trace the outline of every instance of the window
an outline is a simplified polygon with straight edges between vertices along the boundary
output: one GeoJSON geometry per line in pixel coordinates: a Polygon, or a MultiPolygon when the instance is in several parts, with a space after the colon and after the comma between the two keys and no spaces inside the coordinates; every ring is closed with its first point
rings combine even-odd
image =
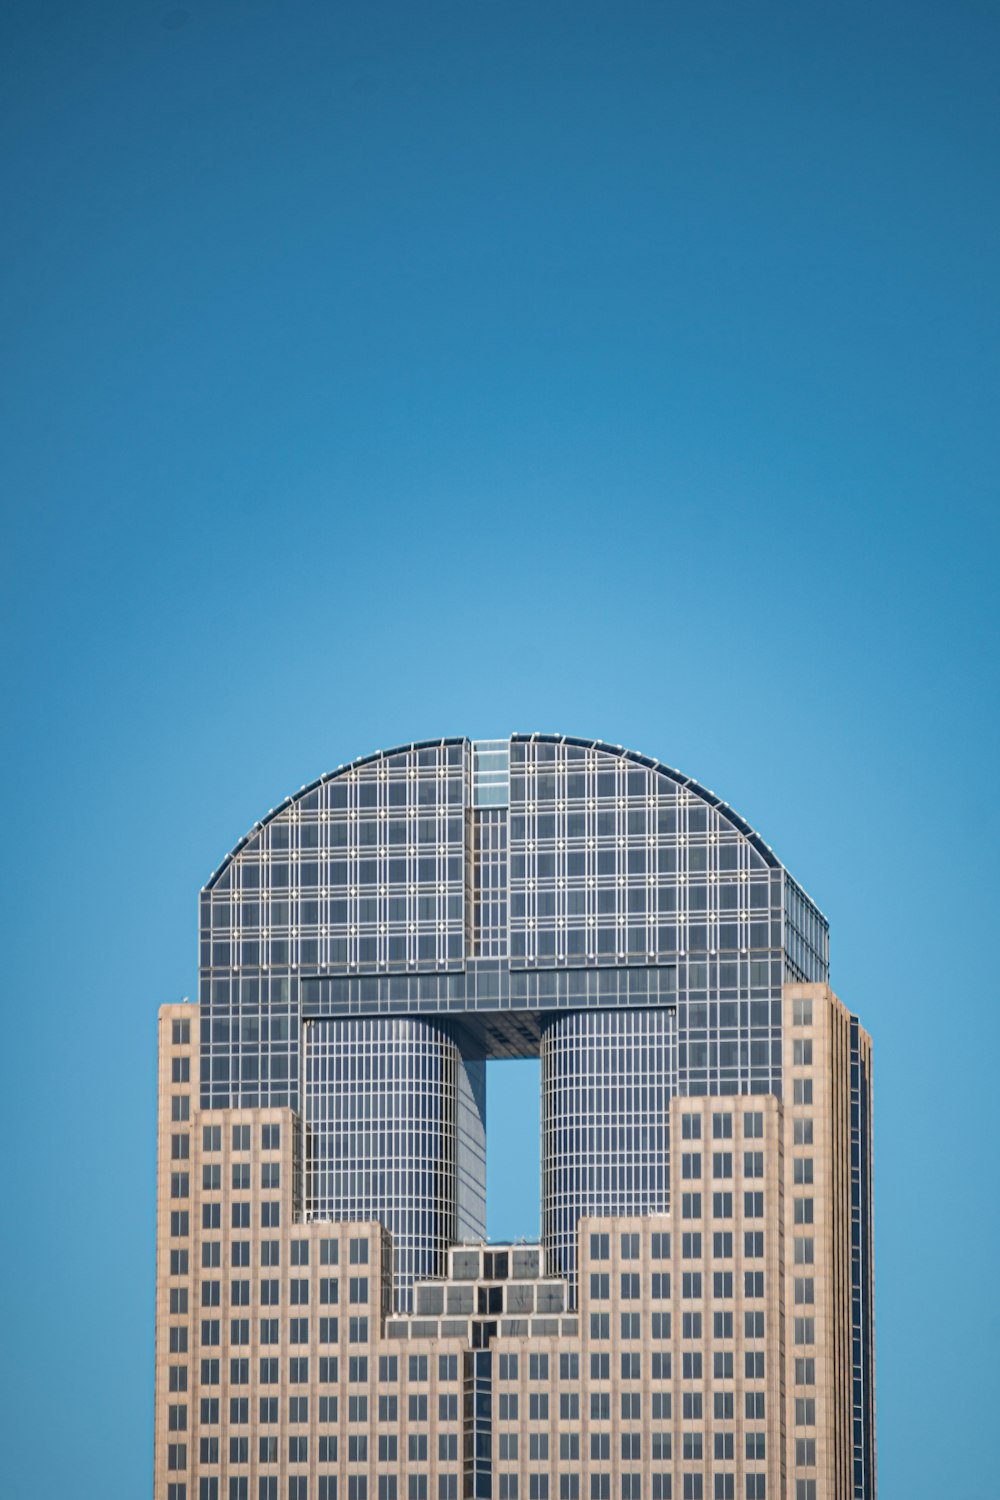
{"type": "Polygon", "coordinates": [[[700,1219],[702,1215],[702,1202],[700,1193],[682,1193],[682,1219],[700,1219]]]}
{"type": "Polygon", "coordinates": [[[186,1122],[190,1117],[190,1098],[186,1095],[176,1095],[171,1097],[171,1121],[176,1122],[186,1122]]]}
{"type": "Polygon", "coordinates": [[[811,999],[795,998],[793,1002],[793,1015],[792,1022],[793,1026],[811,1026],[813,1022],[813,1003],[811,999]]]}
{"type": "Polygon", "coordinates": [[[233,1126],[232,1137],[232,1147],[233,1151],[246,1151],[250,1150],[250,1130],[251,1128],[249,1124],[242,1124],[233,1126]]]}
{"type": "Polygon", "coordinates": [[[797,1105],[811,1105],[813,1101],[813,1084],[811,1078],[794,1078],[793,1083],[793,1103],[797,1105]]]}
{"type": "Polygon", "coordinates": [[[639,1237],[638,1233],[626,1233],[621,1236],[621,1258],[624,1260],[638,1260],[640,1251],[639,1248],[639,1237]]]}
{"type": "Polygon", "coordinates": [[[697,1140],[701,1138],[701,1116],[696,1114],[685,1113],[681,1115],[682,1133],[682,1138],[686,1140],[697,1140]]]}
{"type": "Polygon", "coordinates": [[[725,1113],[712,1113],[712,1127],[713,1139],[720,1140],[733,1138],[733,1119],[731,1114],[725,1113]]]}
{"type": "Polygon", "coordinates": [[[610,1259],[610,1236],[606,1233],[591,1233],[590,1238],[590,1259],[598,1261],[610,1259]]]}
{"type": "Polygon", "coordinates": [[[731,1218],[733,1214],[733,1197],[731,1192],[715,1192],[713,1196],[713,1216],[717,1218],[731,1218]]]}
{"type": "Polygon", "coordinates": [[[264,1123],[262,1127],[262,1149],[266,1151],[279,1149],[281,1128],[278,1123],[264,1123]]]}
{"type": "Polygon", "coordinates": [[[812,1040],[795,1038],[793,1042],[793,1066],[811,1066],[813,1061],[812,1040]]]}
{"type": "Polygon", "coordinates": [[[186,1057],[174,1057],[171,1064],[171,1079],[173,1083],[190,1083],[190,1059],[186,1057]]]}
{"type": "Polygon", "coordinates": [[[744,1138],[749,1139],[763,1139],[763,1112],[746,1112],[744,1116],[744,1138]]]}
{"type": "Polygon", "coordinates": [[[280,1188],[280,1162],[264,1162],[261,1167],[261,1186],[263,1190],[274,1190],[280,1188]]]}
{"type": "Polygon", "coordinates": [[[349,1256],[351,1265],[367,1265],[369,1260],[369,1245],[367,1239],[351,1239],[349,1246],[349,1256]]]}
{"type": "Polygon", "coordinates": [[[802,1118],[793,1120],[793,1144],[798,1145],[813,1145],[813,1122],[811,1118],[802,1118]]]}
{"type": "Polygon", "coordinates": [[[682,1178],[686,1180],[695,1180],[701,1178],[701,1152],[688,1152],[682,1154],[681,1162],[682,1168],[682,1178]]]}
{"type": "Polygon", "coordinates": [[[764,1177],[764,1153],[760,1151],[746,1151],[744,1155],[744,1176],[751,1179],[764,1177]]]}

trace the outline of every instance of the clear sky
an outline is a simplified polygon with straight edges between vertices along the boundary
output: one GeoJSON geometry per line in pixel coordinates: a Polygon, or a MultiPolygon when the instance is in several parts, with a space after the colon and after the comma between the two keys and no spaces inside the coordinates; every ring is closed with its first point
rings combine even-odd
{"type": "MultiPolygon", "coordinates": [[[[996,1473],[997,656],[998,128],[1000,12],[990,0],[761,3],[265,0],[8,0],[2,8],[2,547],[7,1062],[3,1255],[4,1494],[137,1500],[151,1477],[155,1015],[158,1004],[196,993],[196,891],[235,841],[285,794],[346,759],[418,737],[543,730],[599,736],[657,756],[717,790],[759,829],[831,919],[833,983],[875,1035],[879,1460],[884,1500],[985,1494],[996,1473]]],[[[494,1065],[489,1082],[505,1139],[491,1173],[493,1233],[531,1232],[538,1106],[529,1065],[494,1065]]]]}

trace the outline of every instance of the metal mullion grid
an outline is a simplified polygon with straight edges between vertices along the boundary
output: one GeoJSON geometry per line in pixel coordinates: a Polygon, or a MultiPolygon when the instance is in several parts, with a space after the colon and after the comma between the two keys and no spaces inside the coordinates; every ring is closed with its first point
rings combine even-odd
{"type": "Polygon", "coordinates": [[[448,890],[447,867],[449,852],[448,830],[447,826],[449,804],[446,799],[442,804],[442,794],[447,792],[447,779],[439,767],[435,773],[435,784],[437,789],[436,812],[435,867],[436,872],[435,927],[435,949],[438,967],[446,967],[447,961],[449,927],[448,912],[448,890]]]}
{"type": "Polygon", "coordinates": [[[378,971],[387,968],[388,957],[388,772],[384,761],[377,764],[375,777],[376,793],[376,803],[374,809],[369,810],[376,825],[376,839],[371,854],[376,866],[376,877],[373,889],[376,906],[374,929],[375,945],[375,966],[378,971]]]}
{"type": "Polygon", "coordinates": [[[406,777],[407,795],[405,810],[407,832],[406,853],[407,880],[406,887],[406,959],[408,967],[417,964],[419,927],[418,912],[418,866],[419,856],[418,827],[419,815],[417,766],[411,751],[407,761],[406,777]]]}

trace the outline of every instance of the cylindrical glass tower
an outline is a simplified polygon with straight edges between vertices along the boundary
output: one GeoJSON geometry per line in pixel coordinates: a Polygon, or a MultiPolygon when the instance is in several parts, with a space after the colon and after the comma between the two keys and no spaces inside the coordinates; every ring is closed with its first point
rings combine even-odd
{"type": "Polygon", "coordinates": [[[675,1018],[671,1010],[650,1008],[576,1012],[551,1020],[541,1042],[542,1185],[542,1235],[549,1267],[575,1285],[577,1220],[583,1216],[643,1215],[667,1210],[669,1194],[668,1104],[676,1081],[675,1018]]]}
{"type": "Polygon", "coordinates": [[[416,1018],[333,1019],[316,1021],[305,1027],[305,1114],[307,1130],[307,1217],[324,1220],[380,1220],[392,1233],[396,1260],[394,1280],[401,1307],[408,1308],[413,1281],[444,1274],[447,1247],[461,1237],[460,1174],[457,1169],[466,1146],[468,1107],[481,1064],[467,1063],[457,1042],[440,1027],[416,1018]]]}

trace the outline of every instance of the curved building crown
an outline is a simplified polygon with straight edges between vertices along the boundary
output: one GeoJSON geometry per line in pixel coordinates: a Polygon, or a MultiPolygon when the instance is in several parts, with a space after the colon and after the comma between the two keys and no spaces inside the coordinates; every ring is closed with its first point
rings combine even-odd
{"type": "Polygon", "coordinates": [[[602,1094],[591,1075],[615,1066],[611,1042],[587,1054],[585,1091],[566,1038],[632,1030],[651,1062],[630,1106],[636,1130],[662,1133],[671,1094],[782,1092],[781,985],[788,980],[825,981],[828,976],[828,924],[760,836],[714,793],[658,761],[596,740],[517,734],[506,740],[445,739],[418,743],[365,757],[303,788],[258,822],[211,877],[201,896],[202,1104],[208,1106],[288,1104],[303,1113],[308,1149],[304,1213],[327,1217],[382,1217],[402,1247],[396,1283],[403,1299],[414,1277],[432,1273],[447,1239],[483,1231],[485,1060],[539,1054],[543,1061],[545,1235],[555,1266],[572,1273],[576,1221],[581,1213],[653,1211],[664,1206],[666,1173],[647,1173],[641,1202],[622,1186],[602,1094]],[[559,1127],[568,1093],[592,1099],[590,1120],[575,1111],[575,1127],[587,1133],[593,1170],[560,1176],[559,1127]],[[426,1076],[432,1126],[423,1135],[401,1127],[392,1110],[403,1078],[415,1099],[426,1076]],[[424,1235],[426,1166],[407,1159],[407,1142],[420,1138],[446,1188],[432,1234],[424,1235]],[[365,1109],[329,1109],[329,1089],[366,1094],[365,1109]]]}

